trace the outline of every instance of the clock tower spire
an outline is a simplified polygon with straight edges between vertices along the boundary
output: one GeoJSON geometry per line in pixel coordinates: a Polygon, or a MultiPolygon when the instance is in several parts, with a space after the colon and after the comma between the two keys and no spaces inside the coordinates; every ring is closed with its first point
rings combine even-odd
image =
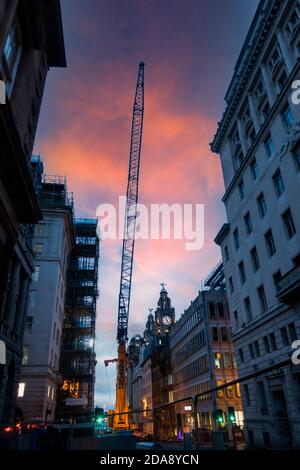
{"type": "Polygon", "coordinates": [[[168,297],[168,293],[165,288],[166,285],[163,281],[161,284],[161,289],[156,311],[155,312],[155,330],[156,336],[166,336],[169,334],[170,330],[175,322],[175,311],[174,307],[172,307],[170,298],[168,297]]]}

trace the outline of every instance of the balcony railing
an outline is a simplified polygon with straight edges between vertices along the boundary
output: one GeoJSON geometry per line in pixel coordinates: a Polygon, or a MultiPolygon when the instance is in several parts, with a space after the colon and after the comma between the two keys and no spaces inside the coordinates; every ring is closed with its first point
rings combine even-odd
{"type": "Polygon", "coordinates": [[[279,279],[276,284],[277,292],[277,296],[279,300],[288,303],[292,303],[299,298],[300,286],[300,265],[295,267],[279,279]]]}

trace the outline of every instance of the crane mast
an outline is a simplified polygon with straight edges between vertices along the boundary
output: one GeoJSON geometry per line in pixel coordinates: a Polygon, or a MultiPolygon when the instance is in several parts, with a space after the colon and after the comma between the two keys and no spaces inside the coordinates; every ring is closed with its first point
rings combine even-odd
{"type": "Polygon", "coordinates": [[[138,191],[141,148],[144,110],[144,63],[140,62],[135,95],[133,110],[129,165],[124,230],[122,256],[120,284],[118,311],[117,338],[118,344],[117,376],[116,391],[116,415],[114,421],[114,429],[126,429],[128,426],[128,414],[119,414],[128,412],[126,393],[126,371],[127,367],[126,352],[126,344],[128,340],[128,324],[132,274],[137,211],[138,191]]]}

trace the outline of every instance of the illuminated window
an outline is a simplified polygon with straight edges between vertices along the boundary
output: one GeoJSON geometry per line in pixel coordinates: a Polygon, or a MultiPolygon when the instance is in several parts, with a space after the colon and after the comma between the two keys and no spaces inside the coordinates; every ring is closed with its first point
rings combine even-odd
{"type": "Polygon", "coordinates": [[[239,399],[241,396],[241,394],[240,383],[237,383],[235,387],[236,387],[236,394],[239,399]]]}
{"type": "Polygon", "coordinates": [[[215,368],[217,369],[221,369],[222,367],[222,354],[218,352],[217,353],[216,352],[214,356],[215,358],[215,368]]]}
{"type": "Polygon", "coordinates": [[[64,380],[63,384],[62,385],[62,390],[66,392],[68,392],[68,396],[71,398],[79,398],[79,382],[74,381],[70,380],[64,380]]]}
{"type": "Polygon", "coordinates": [[[224,367],[227,368],[232,368],[231,355],[229,352],[225,352],[223,353],[224,367]]]}
{"type": "MultiPolygon", "coordinates": [[[[224,389],[220,389],[222,390],[218,390],[217,393],[217,397],[220,398],[224,398],[224,389]]],[[[224,384],[223,380],[217,380],[217,387],[218,387],[224,384]]]]}
{"type": "Polygon", "coordinates": [[[19,383],[18,392],[18,396],[19,398],[24,397],[25,389],[25,385],[27,384],[23,383],[19,383]]]}
{"type": "Polygon", "coordinates": [[[234,390],[234,386],[228,386],[226,389],[226,393],[228,398],[234,398],[235,396],[234,390]]]}
{"type": "Polygon", "coordinates": [[[144,412],[143,413],[144,417],[147,417],[147,400],[145,399],[143,399],[143,408],[144,412]]]}

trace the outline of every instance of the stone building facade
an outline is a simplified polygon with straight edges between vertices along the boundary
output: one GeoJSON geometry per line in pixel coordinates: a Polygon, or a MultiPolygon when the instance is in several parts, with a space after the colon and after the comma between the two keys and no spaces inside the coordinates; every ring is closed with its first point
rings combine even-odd
{"type": "Polygon", "coordinates": [[[52,177],[45,175],[39,191],[39,198],[42,209],[43,217],[42,221],[34,227],[32,246],[34,254],[34,271],[29,291],[29,299],[26,314],[22,365],[17,404],[22,412],[24,421],[28,422],[32,420],[53,421],[55,417],[57,389],[61,379],[59,374],[60,366],[60,355],[64,316],[64,306],[67,283],[67,268],[69,255],[74,245],[73,216],[73,202],[67,191],[66,179],[62,177],[52,177]]]}
{"type": "Polygon", "coordinates": [[[0,0],[0,80],[5,83],[6,103],[0,105],[0,132],[1,148],[0,171],[0,338],[4,359],[0,365],[0,422],[6,423],[14,420],[16,398],[22,357],[22,342],[29,285],[33,268],[33,261],[30,247],[31,239],[30,225],[38,222],[42,216],[30,174],[29,166],[46,78],[49,68],[54,67],[62,67],[66,66],[63,34],[59,0],[53,0],[36,2],[32,0],[0,0]]]}
{"type": "MultiPolygon", "coordinates": [[[[202,290],[177,321],[170,335],[170,346],[171,352],[174,396],[174,400],[181,400],[187,397],[192,397],[236,379],[237,375],[237,369],[233,344],[231,334],[230,321],[226,293],[223,289],[218,290],[212,288],[208,290],[202,290]]],[[[231,424],[228,419],[230,407],[234,410],[236,425],[243,426],[243,415],[239,384],[199,397],[197,405],[197,428],[208,431],[216,430],[215,414],[218,409],[222,411],[224,427],[231,424]]],[[[193,404],[191,400],[176,404],[176,435],[180,437],[186,432],[191,432],[195,429],[193,404]]]]}
{"type": "Polygon", "coordinates": [[[241,389],[245,416],[245,435],[247,445],[253,447],[282,447],[296,448],[300,446],[300,370],[291,362],[292,344],[300,335],[300,204],[298,195],[300,187],[300,106],[293,102],[293,82],[300,79],[300,6],[298,1],[261,0],[235,67],[233,76],[225,97],[226,108],[211,145],[212,151],[220,155],[225,187],[224,201],[227,217],[227,221],[218,233],[215,241],[221,247],[239,372],[240,378],[257,372],[257,376],[242,383],[241,389]]]}

